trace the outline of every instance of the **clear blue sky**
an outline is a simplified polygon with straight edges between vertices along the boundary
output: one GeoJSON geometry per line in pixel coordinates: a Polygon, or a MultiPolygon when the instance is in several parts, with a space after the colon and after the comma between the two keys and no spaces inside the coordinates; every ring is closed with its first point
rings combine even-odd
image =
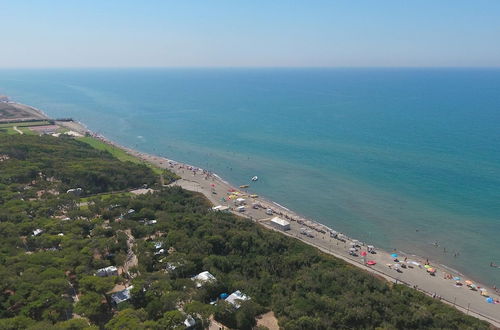
{"type": "Polygon", "coordinates": [[[0,67],[50,67],[215,66],[424,66],[500,66],[500,0],[420,0],[416,1],[352,0],[299,1],[289,0],[198,0],[149,0],[139,1],[117,0],[0,0],[0,67]]]}

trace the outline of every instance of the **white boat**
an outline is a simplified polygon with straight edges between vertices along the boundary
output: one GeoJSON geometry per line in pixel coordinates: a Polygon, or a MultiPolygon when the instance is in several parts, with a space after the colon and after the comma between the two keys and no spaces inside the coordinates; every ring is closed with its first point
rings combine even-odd
{"type": "Polygon", "coordinates": [[[258,179],[257,175],[256,177],[255,175],[254,178],[253,176],[251,180],[253,181],[257,181],[258,179]]]}

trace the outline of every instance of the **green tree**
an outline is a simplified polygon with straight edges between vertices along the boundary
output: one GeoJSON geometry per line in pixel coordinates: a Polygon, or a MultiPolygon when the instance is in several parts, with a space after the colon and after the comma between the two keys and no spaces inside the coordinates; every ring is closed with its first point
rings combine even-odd
{"type": "Polygon", "coordinates": [[[162,318],[158,320],[158,324],[161,329],[180,329],[185,327],[183,323],[185,319],[185,317],[181,312],[177,310],[175,310],[171,311],[165,312],[162,318]]]}
{"type": "Polygon", "coordinates": [[[119,312],[106,324],[105,328],[109,330],[116,330],[114,329],[127,330],[125,329],[134,330],[144,329],[146,328],[143,322],[147,319],[147,313],[142,309],[136,310],[128,308],[130,309],[125,309],[119,312]]]}
{"type": "Polygon", "coordinates": [[[93,292],[88,292],[82,296],[76,305],[74,311],[78,314],[84,316],[88,318],[95,323],[99,323],[107,317],[108,307],[106,302],[103,296],[97,293],[93,292]]]}
{"type": "Polygon", "coordinates": [[[96,330],[99,328],[98,327],[91,325],[88,320],[81,318],[75,318],[77,319],[72,319],[54,324],[53,329],[58,330],[96,330]]]}
{"type": "Polygon", "coordinates": [[[104,294],[109,291],[114,287],[115,281],[115,277],[111,276],[110,277],[90,276],[84,276],[79,282],[80,288],[84,293],[89,292],[96,292],[102,294],[104,294]]]}

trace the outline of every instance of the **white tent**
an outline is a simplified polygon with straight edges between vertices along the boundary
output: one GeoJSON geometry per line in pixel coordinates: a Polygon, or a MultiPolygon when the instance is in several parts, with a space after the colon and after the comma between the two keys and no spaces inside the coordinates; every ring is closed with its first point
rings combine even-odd
{"type": "Polygon", "coordinates": [[[231,304],[236,308],[238,309],[241,305],[241,302],[248,300],[250,300],[250,297],[249,297],[241,292],[242,291],[237,290],[227,297],[225,300],[226,301],[231,304]]]}
{"type": "Polygon", "coordinates": [[[204,283],[209,282],[216,281],[216,279],[212,274],[207,271],[204,271],[193,277],[191,279],[196,282],[196,286],[199,287],[201,287],[204,283]]]}

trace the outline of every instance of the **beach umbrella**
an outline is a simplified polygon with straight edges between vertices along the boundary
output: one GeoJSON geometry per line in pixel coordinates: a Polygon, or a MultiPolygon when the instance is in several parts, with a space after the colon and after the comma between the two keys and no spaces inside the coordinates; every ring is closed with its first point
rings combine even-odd
{"type": "Polygon", "coordinates": [[[487,304],[488,303],[494,303],[494,302],[493,298],[489,297],[486,299],[487,304]]]}
{"type": "Polygon", "coordinates": [[[433,268],[429,268],[426,270],[430,273],[433,273],[437,271],[433,268]]]}
{"type": "Polygon", "coordinates": [[[361,254],[361,256],[366,256],[367,254],[367,252],[366,251],[362,251],[361,254]]]}
{"type": "Polygon", "coordinates": [[[484,296],[488,297],[489,295],[488,291],[484,290],[481,290],[481,295],[484,296]]]}
{"type": "Polygon", "coordinates": [[[368,262],[367,260],[367,265],[374,265],[377,263],[373,260],[369,260],[368,262]]]}
{"type": "Polygon", "coordinates": [[[467,280],[464,282],[468,285],[473,285],[473,282],[469,280],[467,280]]]}
{"type": "Polygon", "coordinates": [[[398,254],[394,253],[392,254],[391,255],[392,258],[397,258],[398,256],[398,254]]]}
{"type": "Polygon", "coordinates": [[[428,269],[432,267],[430,265],[426,265],[425,264],[424,268],[428,269]]]}
{"type": "Polygon", "coordinates": [[[458,281],[460,281],[461,278],[459,277],[453,277],[453,280],[458,281]]]}

